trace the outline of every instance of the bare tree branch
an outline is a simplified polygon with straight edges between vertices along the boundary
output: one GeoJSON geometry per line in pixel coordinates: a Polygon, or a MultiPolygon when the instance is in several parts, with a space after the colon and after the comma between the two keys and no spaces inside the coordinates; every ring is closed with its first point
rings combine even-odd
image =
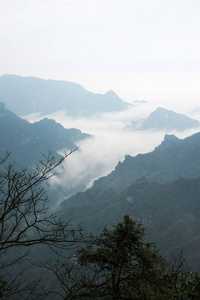
{"type": "MultiPolygon", "coordinates": [[[[23,260],[27,253],[25,249],[38,245],[45,245],[54,253],[61,256],[65,256],[65,251],[76,246],[77,242],[82,239],[82,229],[78,226],[75,230],[71,225],[69,221],[63,221],[56,217],[55,213],[48,211],[48,200],[44,188],[43,183],[52,177],[58,174],[57,169],[64,161],[67,157],[77,150],[76,148],[68,153],[64,153],[63,157],[57,161],[51,153],[43,155],[43,159],[34,169],[30,170],[28,168],[16,169],[14,164],[8,164],[9,153],[6,153],[4,157],[0,160],[0,242],[0,271],[6,274],[6,268],[9,268],[23,260]],[[17,249],[21,249],[17,253],[13,255],[17,249]]],[[[0,281],[0,293],[4,293],[5,287],[7,284],[5,280],[0,281]]],[[[10,295],[12,294],[10,289],[10,295]]]]}

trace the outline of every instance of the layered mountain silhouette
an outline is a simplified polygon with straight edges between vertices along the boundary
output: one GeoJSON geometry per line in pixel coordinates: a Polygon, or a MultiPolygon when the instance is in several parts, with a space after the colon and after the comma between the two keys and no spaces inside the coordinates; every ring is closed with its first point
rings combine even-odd
{"type": "Polygon", "coordinates": [[[183,250],[188,266],[196,270],[200,271],[200,256],[199,252],[200,242],[200,234],[199,232],[200,224],[200,132],[182,140],[173,135],[166,135],[164,141],[150,153],[144,154],[140,154],[134,157],[126,156],[124,162],[118,164],[114,171],[110,174],[95,181],[93,187],[83,192],[79,192],[61,203],[60,216],[71,219],[76,223],[81,223],[87,232],[99,233],[105,225],[110,226],[118,223],[122,219],[123,215],[127,214],[137,221],[143,224],[146,230],[146,237],[148,241],[155,242],[160,249],[162,254],[168,258],[175,253],[183,250]]]}
{"type": "Polygon", "coordinates": [[[97,180],[94,184],[104,187],[122,188],[129,185],[137,179],[143,176],[159,182],[172,181],[182,176],[185,177],[192,178],[200,175],[200,132],[184,139],[179,139],[173,135],[166,135],[164,141],[150,153],[140,154],[134,157],[127,155],[123,162],[119,162],[114,171],[113,171],[108,175],[97,180]]]}
{"type": "MultiPolygon", "coordinates": [[[[126,155],[123,162],[119,162],[115,169],[110,174],[95,181],[93,187],[83,192],[79,192],[62,203],[58,213],[61,218],[70,219],[76,224],[80,222],[87,232],[99,233],[103,226],[116,224],[122,220],[123,215],[128,214],[134,219],[145,226],[147,240],[156,243],[166,257],[183,249],[188,265],[200,272],[200,256],[199,252],[200,242],[199,228],[200,224],[200,132],[181,140],[174,135],[165,135],[163,142],[150,153],[140,154],[134,157],[126,155]]],[[[62,81],[44,80],[32,77],[26,78],[10,75],[0,76],[0,98],[13,112],[7,109],[4,103],[0,103],[0,154],[1,158],[7,150],[12,153],[12,159],[16,161],[17,166],[32,166],[41,158],[41,154],[50,151],[57,157],[61,157],[57,152],[62,149],[76,149],[76,141],[91,137],[77,129],[66,129],[61,125],[52,120],[46,118],[33,124],[19,117],[15,113],[22,115],[37,112],[46,114],[65,109],[68,114],[76,116],[81,115],[89,115],[100,112],[121,110],[128,107],[112,90],[104,95],[90,93],[77,84],[62,81]]],[[[132,128],[140,130],[183,130],[198,127],[200,122],[168,110],[158,107],[147,119],[132,123],[132,128]]],[[[66,190],[59,188],[59,194],[57,190],[51,191],[50,200],[55,201],[60,197],[64,200],[66,190]]]]}
{"type": "Polygon", "coordinates": [[[29,166],[36,162],[40,159],[42,154],[46,154],[51,151],[56,157],[60,157],[57,153],[58,150],[67,149],[72,150],[77,147],[74,143],[79,140],[84,139],[90,137],[90,135],[83,133],[77,129],[66,129],[61,125],[53,120],[50,120],[46,118],[38,122],[32,124],[25,120],[19,117],[15,114],[6,108],[5,103],[0,103],[0,129],[1,133],[0,138],[0,153],[2,157],[5,153],[5,151],[11,152],[12,158],[16,161],[17,165],[24,166],[29,166]]]}
{"type": "Polygon", "coordinates": [[[0,101],[4,102],[12,111],[18,115],[24,115],[39,112],[42,114],[48,114],[62,110],[65,110],[68,115],[78,116],[83,115],[87,116],[98,113],[113,111],[121,111],[127,107],[127,103],[123,102],[112,90],[103,95],[101,94],[95,94],[86,90],[78,84],[64,81],[46,80],[33,77],[25,77],[14,75],[4,75],[0,77],[0,101]]]}
{"type": "Polygon", "coordinates": [[[185,115],[181,114],[159,107],[157,109],[150,114],[148,118],[140,120],[141,121],[133,122],[131,123],[130,127],[136,130],[177,130],[181,131],[193,128],[200,127],[200,121],[192,119],[193,118],[188,117],[185,115]]]}

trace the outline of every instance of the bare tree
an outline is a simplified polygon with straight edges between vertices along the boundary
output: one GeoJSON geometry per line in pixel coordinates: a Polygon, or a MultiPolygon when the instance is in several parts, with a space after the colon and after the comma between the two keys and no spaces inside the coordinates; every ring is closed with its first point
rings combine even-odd
{"type": "Polygon", "coordinates": [[[13,163],[11,164],[8,163],[10,154],[6,153],[4,157],[0,162],[0,263],[0,273],[3,274],[0,278],[0,294],[2,300],[8,289],[6,288],[8,283],[5,278],[6,270],[14,266],[25,258],[26,254],[25,249],[29,249],[37,245],[46,245],[52,251],[58,255],[63,255],[63,251],[75,246],[77,242],[81,239],[81,228],[73,229],[68,221],[65,222],[56,217],[55,213],[48,211],[48,199],[44,189],[43,183],[51,178],[52,176],[57,175],[56,169],[61,165],[66,158],[76,150],[76,149],[66,154],[57,162],[52,154],[44,155],[43,158],[35,168],[31,170],[25,168],[18,170],[13,163]]]}

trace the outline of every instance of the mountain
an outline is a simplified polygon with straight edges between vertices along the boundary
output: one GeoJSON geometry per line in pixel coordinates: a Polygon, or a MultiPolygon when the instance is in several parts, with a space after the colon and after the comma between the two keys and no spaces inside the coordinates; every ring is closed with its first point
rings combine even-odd
{"type": "Polygon", "coordinates": [[[200,256],[199,252],[200,242],[200,200],[200,133],[197,133],[184,139],[179,139],[174,135],[166,135],[163,142],[151,152],[146,154],[140,154],[134,157],[126,156],[124,162],[118,164],[115,170],[110,174],[95,181],[93,186],[84,192],[79,192],[62,202],[58,212],[61,218],[70,219],[76,224],[80,223],[87,232],[91,232],[95,234],[99,233],[106,224],[108,226],[117,224],[126,213],[145,226],[147,241],[155,242],[163,255],[168,258],[178,253],[183,250],[188,265],[194,270],[200,271],[200,256]]]}
{"type": "Polygon", "coordinates": [[[133,123],[129,126],[132,128],[138,130],[170,130],[177,130],[181,131],[193,128],[200,127],[200,121],[190,118],[182,114],[176,113],[170,110],[165,109],[159,107],[154,111],[150,114],[148,118],[135,122],[131,122],[133,123]]]}
{"type": "Polygon", "coordinates": [[[125,187],[133,183],[137,178],[145,177],[159,182],[172,181],[180,177],[194,178],[195,177],[200,176],[200,132],[184,139],[179,139],[173,135],[166,135],[163,142],[150,153],[142,154],[138,154],[137,156],[133,157],[129,155],[125,156],[125,160],[123,162],[119,162],[115,169],[108,175],[99,179],[94,182],[95,186],[100,186],[104,188],[112,187],[118,189],[125,187]]]}
{"type": "Polygon", "coordinates": [[[12,111],[18,115],[24,115],[39,112],[42,114],[49,114],[57,111],[64,110],[70,115],[76,116],[81,115],[88,116],[97,113],[113,111],[120,111],[126,108],[127,104],[120,99],[112,90],[103,95],[101,94],[95,94],[88,91],[78,84],[64,81],[46,80],[33,77],[25,77],[14,75],[4,75],[0,77],[0,101],[3,101],[12,111]]]}
{"type": "Polygon", "coordinates": [[[71,150],[76,148],[75,142],[79,140],[84,139],[90,137],[90,135],[82,133],[79,129],[66,129],[61,125],[53,120],[45,119],[38,122],[32,124],[27,121],[22,119],[6,108],[4,103],[0,103],[0,129],[1,133],[0,138],[0,155],[3,156],[6,150],[7,151],[12,153],[12,157],[16,162],[17,166],[31,166],[33,163],[37,163],[40,158],[42,154],[47,154],[49,150],[57,157],[62,157],[56,153],[58,150],[67,149],[71,150]]]}
{"type": "Polygon", "coordinates": [[[148,180],[144,178],[137,180],[128,187],[120,191],[117,191],[110,188],[104,189],[98,186],[93,187],[85,192],[78,193],[62,203],[60,213],[61,217],[72,220],[76,223],[81,223],[85,230],[96,234],[100,232],[105,225],[109,226],[117,224],[126,213],[145,227],[146,237],[147,241],[156,243],[162,254],[169,259],[173,254],[178,253],[182,250],[186,259],[186,262],[193,270],[200,271],[200,256],[199,252],[200,242],[200,234],[199,230],[200,226],[200,177],[193,179],[180,178],[173,182],[161,183],[148,180]]]}

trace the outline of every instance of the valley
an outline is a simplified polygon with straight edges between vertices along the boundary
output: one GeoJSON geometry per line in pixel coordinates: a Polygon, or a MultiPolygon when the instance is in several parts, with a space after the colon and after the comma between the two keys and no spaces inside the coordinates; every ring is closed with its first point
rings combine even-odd
{"type": "MultiPolygon", "coordinates": [[[[187,268],[195,272],[200,272],[199,258],[200,236],[199,232],[200,224],[200,131],[199,121],[195,118],[169,110],[162,108],[155,108],[147,102],[137,102],[127,106],[113,91],[106,94],[108,103],[116,102],[116,107],[108,106],[103,104],[105,95],[92,95],[75,84],[49,81],[45,83],[37,79],[25,79],[16,77],[4,76],[0,80],[0,91],[1,97],[5,101],[0,103],[0,120],[1,140],[0,153],[2,157],[7,152],[11,153],[7,166],[14,161],[16,169],[26,168],[31,171],[41,158],[47,157],[47,153],[51,153],[58,162],[64,154],[75,150],[58,168],[58,173],[43,184],[49,199],[49,209],[63,221],[70,220],[72,227],[81,226],[85,234],[99,234],[105,226],[110,227],[120,222],[125,215],[129,215],[134,222],[141,224],[145,230],[145,240],[154,243],[164,258],[168,261],[175,254],[183,252],[187,268]],[[40,100],[46,88],[51,90],[50,85],[54,89],[55,85],[65,87],[65,92],[59,91],[54,97],[59,98],[62,92],[63,100],[56,106],[48,110],[49,103],[45,98],[40,108],[40,100]],[[35,84],[42,84],[47,85],[34,99],[35,110],[32,106],[33,101],[28,92],[35,88],[35,84]],[[68,115],[66,107],[69,96],[72,91],[72,85],[74,95],[78,96],[76,105],[73,96],[70,101],[76,106],[76,113],[72,109],[68,115]],[[90,96],[96,109],[89,111],[90,103],[86,103],[80,92],[90,96]],[[78,107],[80,101],[84,103],[87,113],[78,107]],[[27,101],[27,105],[19,99],[18,94],[24,94],[23,99],[27,101]],[[13,80],[13,87],[9,90],[10,80],[13,80]],[[16,98],[14,98],[14,90],[17,85],[16,98]],[[28,111],[22,108],[29,107],[28,111]],[[100,102],[102,106],[97,107],[100,102]]],[[[35,247],[33,256],[37,261],[45,256],[52,257],[49,252],[41,253],[35,247]]]]}

